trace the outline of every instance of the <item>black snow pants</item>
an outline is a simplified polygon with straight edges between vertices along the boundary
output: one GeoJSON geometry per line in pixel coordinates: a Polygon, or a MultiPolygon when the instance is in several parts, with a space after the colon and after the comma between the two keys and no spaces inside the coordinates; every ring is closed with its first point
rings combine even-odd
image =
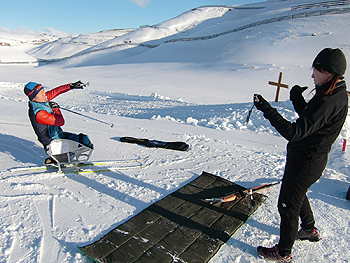
{"type": "Polygon", "coordinates": [[[281,187],[278,203],[278,209],[281,217],[280,228],[280,240],[278,245],[281,255],[290,253],[298,232],[299,226],[299,216],[301,220],[301,226],[306,229],[312,229],[315,223],[312,210],[309,203],[306,193],[309,187],[321,177],[327,163],[327,154],[325,155],[312,156],[313,154],[306,157],[305,155],[287,153],[287,161],[281,187]]]}

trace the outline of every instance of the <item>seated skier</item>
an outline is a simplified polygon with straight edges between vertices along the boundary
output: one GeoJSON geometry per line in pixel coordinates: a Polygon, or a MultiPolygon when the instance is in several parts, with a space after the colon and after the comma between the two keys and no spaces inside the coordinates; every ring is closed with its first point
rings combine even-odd
{"type": "MultiPolygon", "coordinates": [[[[46,153],[48,153],[49,146],[52,141],[56,139],[69,139],[80,143],[92,149],[94,148],[88,136],[81,133],[80,134],[76,134],[65,132],[61,129],[65,122],[57,103],[51,100],[61,94],[73,89],[83,89],[85,84],[80,81],[76,81],[78,82],[62,85],[46,92],[41,84],[34,82],[30,82],[25,85],[24,92],[29,97],[29,110],[28,112],[31,123],[40,143],[44,146],[46,153]]],[[[44,164],[48,165],[52,164],[56,164],[56,161],[50,157],[45,159],[44,164]]],[[[61,162],[66,162],[67,160],[63,159],[61,160],[57,159],[61,162]]]]}

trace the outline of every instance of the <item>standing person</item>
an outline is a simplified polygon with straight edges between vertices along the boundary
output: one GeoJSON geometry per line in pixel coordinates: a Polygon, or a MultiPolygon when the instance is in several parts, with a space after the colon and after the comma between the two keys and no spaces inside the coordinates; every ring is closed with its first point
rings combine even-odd
{"type": "MultiPolygon", "coordinates": [[[[29,102],[28,104],[29,108],[28,112],[31,123],[40,143],[43,145],[46,153],[51,142],[55,139],[70,139],[81,143],[91,148],[94,148],[88,136],[81,133],[79,135],[62,131],[61,126],[63,126],[65,122],[57,103],[51,100],[61,94],[73,89],[83,89],[84,85],[80,80],[78,82],[62,85],[46,92],[41,84],[34,82],[30,82],[25,85],[24,92],[29,97],[29,102]]],[[[46,164],[52,164],[57,162],[50,157],[43,162],[46,164]]]]}
{"type": "Polygon", "coordinates": [[[280,216],[280,241],[273,248],[257,247],[258,254],[264,259],[281,262],[292,262],[291,250],[295,240],[320,241],[320,237],[306,193],[309,187],[321,177],[327,163],[328,154],[332,145],[338,136],[346,119],[348,110],[348,99],[345,80],[343,76],[346,69],[346,57],[340,49],[324,48],[316,57],[312,64],[313,71],[312,75],[315,85],[315,94],[309,102],[305,101],[302,93],[307,87],[294,86],[290,92],[290,99],[299,117],[296,121],[292,123],[283,118],[261,95],[254,95],[254,104],[264,115],[282,136],[288,140],[286,164],[278,202],[278,209],[280,216]],[[298,232],[299,216],[301,220],[301,227],[298,232]]]}

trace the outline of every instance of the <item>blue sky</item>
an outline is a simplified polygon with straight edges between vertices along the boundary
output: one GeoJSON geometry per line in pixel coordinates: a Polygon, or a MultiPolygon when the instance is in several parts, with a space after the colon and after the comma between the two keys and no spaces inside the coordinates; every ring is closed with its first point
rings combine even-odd
{"type": "Polygon", "coordinates": [[[54,0],[0,0],[0,27],[13,30],[25,29],[45,32],[48,28],[63,32],[70,34],[77,33],[90,33],[104,30],[122,28],[136,28],[142,25],[152,25],[167,20],[193,8],[204,5],[234,5],[248,3],[262,2],[264,0],[158,0],[54,0]]]}

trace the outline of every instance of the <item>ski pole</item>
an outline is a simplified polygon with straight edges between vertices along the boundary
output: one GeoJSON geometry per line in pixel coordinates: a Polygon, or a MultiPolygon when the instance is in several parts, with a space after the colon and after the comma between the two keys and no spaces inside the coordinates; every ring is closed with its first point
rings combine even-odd
{"type": "Polygon", "coordinates": [[[248,115],[246,119],[246,125],[248,123],[252,112],[255,105],[253,104],[251,108],[248,113],[248,115]]]}
{"type": "Polygon", "coordinates": [[[91,119],[101,123],[109,125],[111,128],[115,125],[113,123],[111,124],[104,121],[99,120],[95,118],[88,116],[82,114],[68,109],[61,107],[59,108],[75,114],[91,119]]]}

